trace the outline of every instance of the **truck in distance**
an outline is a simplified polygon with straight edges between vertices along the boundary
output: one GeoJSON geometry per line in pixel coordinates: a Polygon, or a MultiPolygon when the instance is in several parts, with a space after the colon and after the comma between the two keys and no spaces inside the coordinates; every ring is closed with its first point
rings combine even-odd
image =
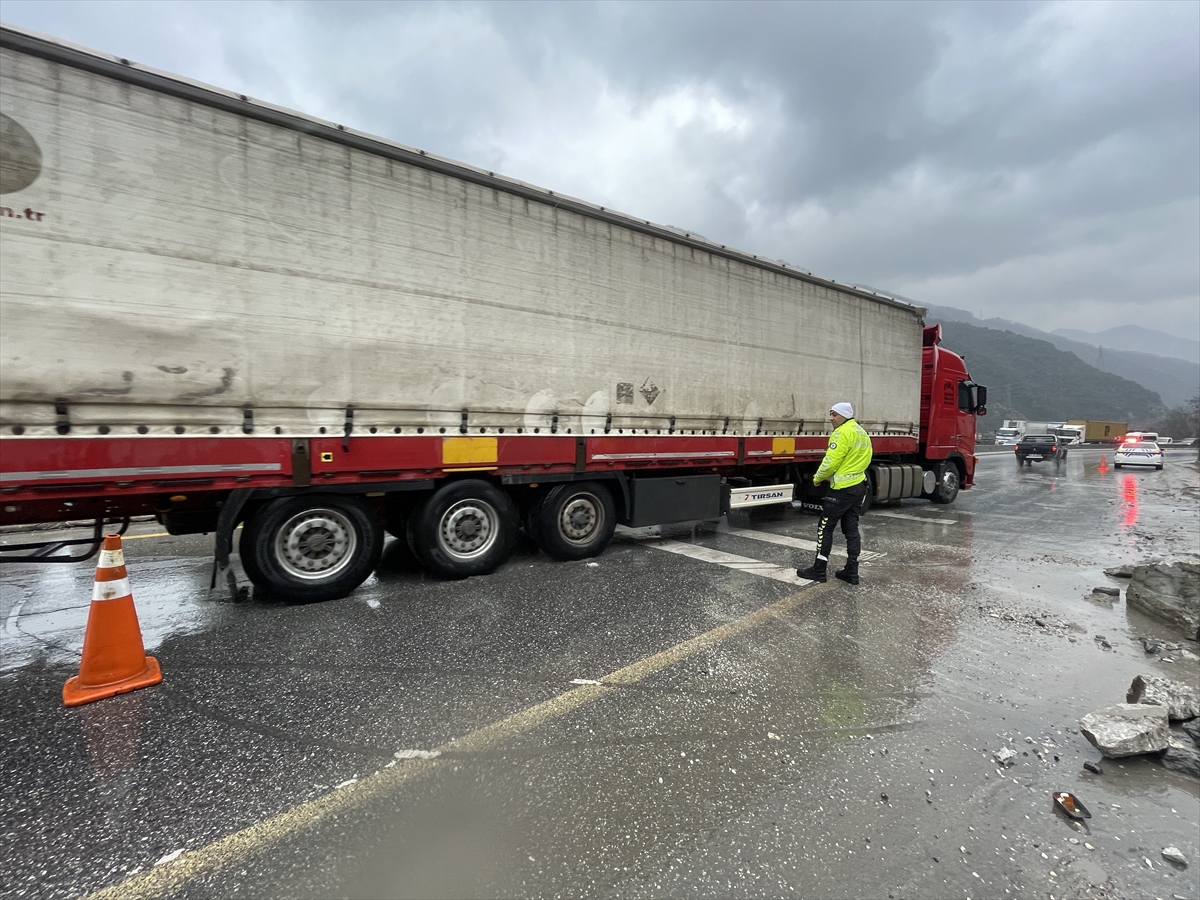
{"type": "Polygon", "coordinates": [[[1087,420],[1070,420],[1067,424],[1083,428],[1083,443],[1116,443],[1123,439],[1127,432],[1128,424],[1124,422],[1111,422],[1087,420]]]}
{"type": "Polygon", "coordinates": [[[1056,424],[1047,430],[1059,438],[1061,443],[1067,446],[1074,446],[1083,444],[1084,429],[1082,426],[1067,424],[1056,424]]]}
{"type": "Polygon", "coordinates": [[[997,430],[994,444],[1004,446],[1016,444],[1025,433],[1026,429],[1026,420],[1004,420],[1003,425],[997,430]]]}
{"type": "Polygon", "coordinates": [[[827,445],[829,403],[849,399],[875,448],[869,501],[920,497],[946,504],[974,482],[976,417],[986,412],[986,391],[910,303],[343,127],[6,26],[0,29],[0,76],[6,161],[16,160],[13,202],[40,215],[0,219],[0,525],[93,520],[91,537],[18,549],[18,559],[43,562],[86,557],[110,524],[152,514],[173,534],[214,533],[214,583],[228,584],[235,531],[242,568],[254,585],[289,598],[315,600],[344,596],[370,575],[389,533],[405,542],[428,571],[450,578],[487,574],[499,566],[522,531],[554,559],[573,560],[602,554],[618,523],[637,526],[716,518],[728,510],[769,503],[817,503],[810,481],[827,445]]]}

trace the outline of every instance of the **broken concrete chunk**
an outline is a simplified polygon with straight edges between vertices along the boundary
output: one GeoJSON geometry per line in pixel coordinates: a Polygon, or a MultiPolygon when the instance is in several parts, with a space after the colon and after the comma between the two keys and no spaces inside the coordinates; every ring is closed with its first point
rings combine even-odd
{"type": "Polygon", "coordinates": [[[1194,778],[1200,779],[1200,748],[1178,729],[1172,729],[1169,735],[1169,745],[1160,760],[1164,768],[1194,778]]]}
{"type": "Polygon", "coordinates": [[[1169,861],[1186,867],[1188,863],[1187,857],[1177,848],[1172,846],[1164,848],[1161,852],[1162,857],[1169,861]]]}
{"type": "Polygon", "coordinates": [[[1193,742],[1200,746],[1200,719],[1192,719],[1181,724],[1181,729],[1192,738],[1193,742]]]}
{"type": "Polygon", "coordinates": [[[1187,720],[1200,716],[1200,696],[1194,688],[1177,681],[1156,675],[1138,675],[1133,680],[1126,696],[1127,703],[1160,705],[1167,708],[1169,717],[1173,721],[1187,720]]]}
{"type": "Polygon", "coordinates": [[[993,758],[997,764],[1006,767],[1011,767],[1015,762],[1017,755],[1015,751],[1010,748],[1005,747],[993,753],[993,758]]]}
{"type": "Polygon", "coordinates": [[[1116,587],[1099,586],[1093,588],[1092,593],[1097,594],[1115,597],[1120,597],[1120,589],[1116,587]]]}
{"type": "Polygon", "coordinates": [[[1169,722],[1167,709],[1162,706],[1143,704],[1119,704],[1114,706],[1093,711],[1084,716],[1080,721],[1080,732],[1107,758],[1119,758],[1164,750],[1169,744],[1169,722]]]}
{"type": "Polygon", "coordinates": [[[1133,573],[1133,566],[1126,564],[1105,569],[1103,574],[1117,578],[1130,578],[1133,573]]]}
{"type": "Polygon", "coordinates": [[[1085,761],[1083,765],[1085,769],[1098,775],[1102,775],[1103,773],[1102,767],[1097,763],[1090,761],[1085,761]]]}
{"type": "Polygon", "coordinates": [[[1200,564],[1181,561],[1173,564],[1157,563],[1132,567],[1132,573],[1126,596],[1128,606],[1184,628],[1191,639],[1200,639],[1200,564]]]}

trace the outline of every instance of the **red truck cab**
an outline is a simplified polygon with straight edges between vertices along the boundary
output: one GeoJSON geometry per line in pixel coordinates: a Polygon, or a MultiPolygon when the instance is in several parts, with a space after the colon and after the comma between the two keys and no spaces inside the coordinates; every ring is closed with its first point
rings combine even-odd
{"type": "Polygon", "coordinates": [[[923,334],[920,432],[920,452],[928,463],[942,463],[938,470],[945,473],[944,477],[957,477],[962,488],[972,486],[977,458],[974,454],[976,432],[975,417],[986,414],[987,391],[985,387],[972,382],[963,357],[940,346],[942,335],[941,324],[924,327],[923,334]]]}

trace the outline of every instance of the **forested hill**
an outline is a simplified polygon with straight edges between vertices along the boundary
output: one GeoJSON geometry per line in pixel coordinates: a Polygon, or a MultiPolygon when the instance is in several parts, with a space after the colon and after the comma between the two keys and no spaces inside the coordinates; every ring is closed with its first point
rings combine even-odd
{"type": "MultiPolygon", "coordinates": [[[[1057,349],[1053,344],[1008,331],[979,327],[956,321],[942,320],[943,346],[964,356],[972,379],[988,387],[988,421],[989,427],[1004,418],[1018,418],[1036,421],[1087,419],[1128,422],[1131,427],[1157,422],[1165,413],[1165,407],[1159,395],[1130,380],[1100,370],[1082,361],[1075,354],[1057,349]]],[[[939,321],[931,315],[927,324],[939,321]]]]}
{"type": "Polygon", "coordinates": [[[1008,331],[1034,339],[1048,341],[1060,350],[1072,352],[1084,362],[1102,371],[1111,373],[1133,381],[1158,394],[1166,406],[1175,407],[1185,405],[1200,392],[1200,364],[1186,360],[1142,352],[1099,347],[1069,339],[1060,334],[1048,333],[1017,322],[1011,322],[1000,318],[980,319],[967,311],[950,307],[928,306],[927,321],[952,321],[1000,331],[1008,331]]]}

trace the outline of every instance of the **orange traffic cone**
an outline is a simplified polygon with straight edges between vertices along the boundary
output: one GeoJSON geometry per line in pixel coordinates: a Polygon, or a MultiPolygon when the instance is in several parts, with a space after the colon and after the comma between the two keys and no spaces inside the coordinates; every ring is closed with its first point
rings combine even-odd
{"type": "Polygon", "coordinates": [[[1101,461],[1098,466],[1098,471],[1104,472],[1108,470],[1106,459],[1106,455],[1102,455],[1101,461]]]}
{"type": "Polygon", "coordinates": [[[125,566],[120,535],[107,535],[104,540],[97,569],[85,636],[79,675],[67,681],[63,689],[63,701],[66,706],[76,706],[162,682],[162,674],[156,658],[146,655],[125,566]]]}

